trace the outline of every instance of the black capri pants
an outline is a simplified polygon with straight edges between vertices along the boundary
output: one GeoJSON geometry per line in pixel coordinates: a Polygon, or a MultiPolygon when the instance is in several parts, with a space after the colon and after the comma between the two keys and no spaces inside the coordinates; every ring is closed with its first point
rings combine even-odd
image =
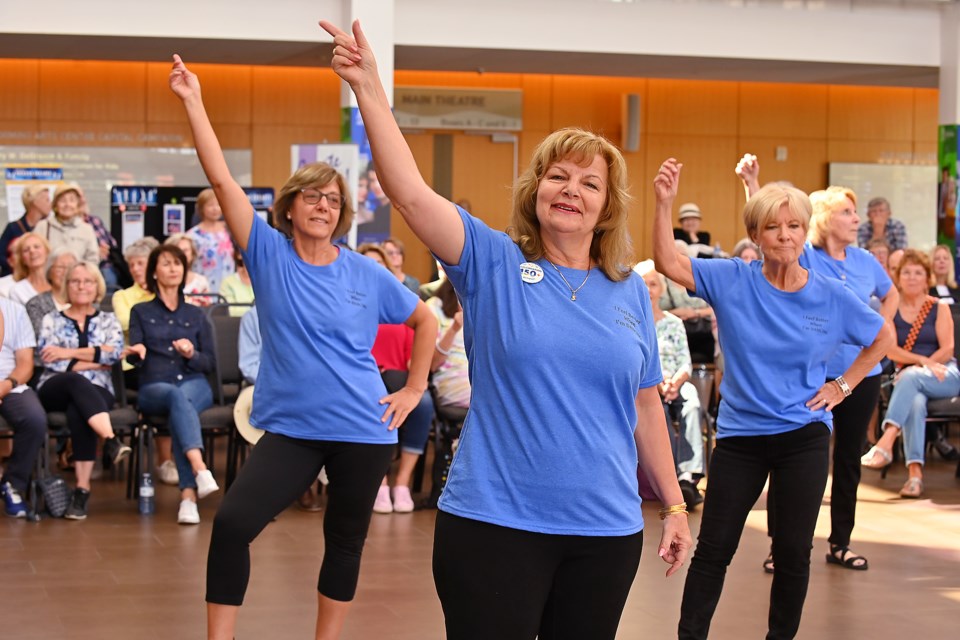
{"type": "Polygon", "coordinates": [[[325,551],[318,580],[318,591],[328,598],[339,601],[351,601],[355,594],[362,552],[379,486],[389,467],[395,448],[395,444],[371,444],[297,439],[268,432],[260,439],[221,503],[214,520],[207,565],[207,603],[238,606],[242,604],[250,574],[250,544],[270,521],[288,506],[308,488],[324,466],[329,479],[327,508],[323,521],[325,551]]]}
{"type": "Polygon", "coordinates": [[[91,461],[96,459],[98,436],[87,423],[90,418],[99,413],[109,412],[114,405],[115,399],[110,391],[93,383],[78,373],[72,372],[55,374],[41,386],[38,393],[40,400],[46,411],[57,411],[66,413],[68,427],[73,444],[74,459],[78,461],[91,461]]]}
{"type": "Polygon", "coordinates": [[[585,536],[545,534],[514,529],[457,516],[440,511],[436,519],[433,570],[436,588],[443,607],[447,640],[614,640],[623,608],[638,568],[642,547],[642,532],[625,536],[585,536]]]}

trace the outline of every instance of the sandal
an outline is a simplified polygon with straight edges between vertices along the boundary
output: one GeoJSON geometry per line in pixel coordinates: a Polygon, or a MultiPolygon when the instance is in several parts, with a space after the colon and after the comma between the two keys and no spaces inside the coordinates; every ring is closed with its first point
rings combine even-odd
{"type": "Polygon", "coordinates": [[[764,572],[768,574],[774,574],[774,562],[772,550],[762,564],[764,572]]]}
{"type": "Polygon", "coordinates": [[[882,469],[892,463],[892,453],[876,445],[873,445],[867,453],[861,457],[861,465],[868,468],[875,469],[882,469]]]}
{"type": "Polygon", "coordinates": [[[920,498],[923,492],[923,483],[921,478],[915,477],[911,477],[906,482],[900,491],[899,495],[904,498],[920,498]]]}
{"type": "Polygon", "coordinates": [[[826,555],[827,564],[835,564],[853,570],[864,571],[868,569],[868,564],[867,559],[853,552],[848,548],[830,544],[830,553],[826,555]]]}

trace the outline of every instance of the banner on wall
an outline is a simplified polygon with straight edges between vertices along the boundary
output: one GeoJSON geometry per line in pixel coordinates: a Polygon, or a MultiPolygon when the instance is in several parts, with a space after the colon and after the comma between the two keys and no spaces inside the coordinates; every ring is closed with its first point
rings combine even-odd
{"type": "Polygon", "coordinates": [[[38,165],[12,164],[4,166],[5,189],[8,218],[11,221],[19,219],[25,212],[22,201],[22,193],[29,185],[37,185],[46,186],[52,198],[55,187],[63,182],[63,167],[56,165],[38,165]]]}
{"type": "Polygon", "coordinates": [[[390,201],[381,188],[377,175],[364,125],[358,107],[344,107],[341,111],[341,137],[343,141],[355,144],[358,149],[359,175],[357,191],[357,243],[371,242],[380,244],[390,235],[392,207],[390,201]]]}
{"type": "Polygon", "coordinates": [[[938,168],[937,243],[949,246],[953,252],[957,263],[956,240],[959,235],[956,227],[960,222],[957,218],[957,125],[940,125],[939,131],[938,168]]]}
{"type": "MultiPolygon", "coordinates": [[[[369,230],[365,228],[361,231],[369,218],[367,211],[363,208],[368,195],[367,180],[364,170],[368,164],[361,162],[358,144],[299,144],[291,145],[291,168],[294,172],[304,165],[316,162],[323,162],[331,166],[343,176],[349,189],[353,207],[356,212],[352,226],[345,239],[346,244],[353,248],[364,242],[379,242],[383,240],[371,240],[369,230]]],[[[387,233],[382,238],[386,238],[389,232],[389,216],[387,216],[387,233]]]]}

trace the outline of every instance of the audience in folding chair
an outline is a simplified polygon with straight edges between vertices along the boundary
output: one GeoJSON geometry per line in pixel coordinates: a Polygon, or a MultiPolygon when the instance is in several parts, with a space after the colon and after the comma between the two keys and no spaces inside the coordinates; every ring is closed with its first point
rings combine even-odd
{"type": "Polygon", "coordinates": [[[66,248],[60,248],[52,252],[47,262],[46,277],[51,289],[33,297],[26,303],[25,307],[36,336],[39,336],[43,317],[53,311],[61,311],[69,307],[69,303],[64,285],[67,271],[77,262],[77,257],[72,251],[66,248]]]}
{"type": "Polygon", "coordinates": [[[202,274],[193,270],[197,255],[197,245],[194,238],[184,233],[180,233],[169,236],[163,244],[178,246],[186,257],[188,267],[186,282],[184,286],[184,294],[188,295],[186,301],[197,306],[210,306],[215,300],[215,296],[206,297],[198,294],[210,293],[210,285],[208,279],[202,274]]]}
{"type": "Polygon", "coordinates": [[[432,374],[431,381],[436,391],[437,403],[440,407],[469,408],[471,392],[466,351],[463,336],[463,311],[452,284],[448,279],[443,279],[434,296],[425,301],[438,320],[438,328],[437,343],[432,364],[432,374]]]}

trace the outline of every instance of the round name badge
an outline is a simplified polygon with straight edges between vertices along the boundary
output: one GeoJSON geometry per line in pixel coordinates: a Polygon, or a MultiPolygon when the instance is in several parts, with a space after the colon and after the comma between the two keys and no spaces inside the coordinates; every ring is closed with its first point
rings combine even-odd
{"type": "Polygon", "coordinates": [[[524,282],[534,284],[540,282],[544,276],[544,271],[538,264],[530,262],[525,262],[520,265],[520,270],[521,278],[524,282]]]}

